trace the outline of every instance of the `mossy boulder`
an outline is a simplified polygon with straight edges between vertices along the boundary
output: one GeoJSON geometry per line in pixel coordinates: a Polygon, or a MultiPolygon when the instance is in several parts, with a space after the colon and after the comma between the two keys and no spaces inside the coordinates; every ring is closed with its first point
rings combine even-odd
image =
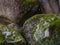
{"type": "MultiPolygon", "coordinates": [[[[58,34],[56,34],[56,36],[54,37],[55,33],[57,32],[58,33],[57,31],[59,31],[60,32],[59,30],[60,30],[60,27],[59,27],[60,21],[59,20],[60,20],[60,18],[59,15],[56,14],[38,14],[30,18],[24,23],[24,25],[23,25],[23,34],[25,36],[25,38],[27,41],[28,42],[28,45],[59,45],[59,41],[58,40],[60,39],[60,38],[58,39],[58,36],[57,36],[58,34]],[[55,38],[57,39],[55,40],[55,38]],[[58,42],[56,42],[57,40],[58,42]],[[59,29],[57,30],[57,29],[59,29]],[[57,20],[58,20],[58,21],[57,20]],[[58,27],[59,27],[59,28],[58,27]],[[55,30],[56,30],[56,31],[55,30]],[[57,38],[56,37],[57,37],[57,38]],[[56,42],[56,43],[55,42],[56,42]]],[[[59,34],[60,35],[60,33],[59,34]]]]}
{"type": "Polygon", "coordinates": [[[1,25],[0,28],[0,44],[3,45],[26,45],[25,39],[23,37],[19,32],[19,31],[16,26],[17,25],[11,24],[7,25],[1,25]]]}

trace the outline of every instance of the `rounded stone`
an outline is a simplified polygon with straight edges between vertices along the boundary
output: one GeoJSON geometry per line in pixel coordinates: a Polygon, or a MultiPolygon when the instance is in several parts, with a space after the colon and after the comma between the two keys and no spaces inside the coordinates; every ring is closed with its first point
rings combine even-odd
{"type": "MultiPolygon", "coordinates": [[[[60,18],[58,18],[60,16],[56,14],[38,14],[28,19],[27,21],[25,21],[24,25],[23,25],[23,35],[24,35],[29,45],[57,45],[58,44],[59,45],[59,40],[60,38],[58,40],[58,34],[56,33],[58,31],[57,29],[58,29],[59,26],[57,27],[57,25],[59,25],[60,24],[59,21],[57,22],[57,24],[53,22],[56,22],[57,20],[60,20],[60,18]],[[56,35],[55,37],[54,35],[56,35]],[[55,40],[55,38],[57,39],[55,40]],[[56,42],[57,40],[58,42],[56,42]],[[56,27],[55,24],[56,24],[56,27]],[[58,23],[59,23],[59,24],[58,23]],[[57,28],[57,29],[56,28],[57,28]],[[56,31],[55,31],[56,30],[56,31]],[[57,37],[57,38],[56,37],[57,37]],[[55,42],[56,42],[56,43],[55,42]]],[[[60,30],[60,28],[59,29],[60,30]]]]}
{"type": "Polygon", "coordinates": [[[6,45],[26,45],[26,44],[25,40],[16,27],[16,25],[14,24],[10,24],[8,25],[1,25],[0,28],[0,44],[3,45],[1,44],[6,45]]]}

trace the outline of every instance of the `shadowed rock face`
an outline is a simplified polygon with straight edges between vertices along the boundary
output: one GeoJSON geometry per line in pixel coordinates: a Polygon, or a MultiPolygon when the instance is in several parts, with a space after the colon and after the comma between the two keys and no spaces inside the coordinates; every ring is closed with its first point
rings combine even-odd
{"type": "MultiPolygon", "coordinates": [[[[39,14],[39,15],[36,15],[30,18],[24,23],[23,27],[24,29],[23,29],[23,34],[29,45],[35,45],[36,44],[36,45],[46,45],[47,44],[47,45],[51,45],[53,44],[55,45],[60,43],[54,43],[55,38],[56,38],[57,41],[59,42],[59,39],[57,38],[56,37],[54,38],[54,35],[59,35],[57,34],[58,32],[57,32],[58,30],[55,31],[55,34],[54,31],[56,28],[58,28],[59,26],[57,27],[57,26],[56,27],[54,26],[55,24],[54,22],[59,19],[60,20],[60,18],[58,18],[59,16],[57,14],[39,14]],[[52,27],[50,28],[50,25],[52,25],[52,27]],[[53,24],[54,24],[54,25],[53,24]],[[57,32],[57,33],[56,32],[57,32]],[[50,40],[50,41],[49,41],[50,40]]],[[[60,25],[58,23],[56,25],[60,25]]]]}
{"type": "Polygon", "coordinates": [[[18,23],[21,27],[25,21],[26,20],[31,17],[38,13],[40,13],[38,14],[42,13],[39,6],[39,2],[36,0],[28,0],[30,1],[26,0],[22,0],[20,1],[16,1],[19,2],[17,3],[21,5],[19,5],[20,13],[19,12],[20,15],[17,19],[17,20],[20,19],[18,22],[18,23]],[[32,3],[32,1],[33,1],[33,2],[32,3]]]}

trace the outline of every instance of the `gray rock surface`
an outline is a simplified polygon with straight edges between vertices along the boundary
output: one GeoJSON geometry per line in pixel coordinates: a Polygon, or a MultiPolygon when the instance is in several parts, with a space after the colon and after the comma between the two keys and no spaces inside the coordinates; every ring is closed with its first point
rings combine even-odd
{"type": "Polygon", "coordinates": [[[11,20],[14,21],[16,21],[16,19],[19,13],[19,8],[16,1],[14,0],[0,0],[0,17],[1,15],[5,17],[6,17],[11,20]]]}

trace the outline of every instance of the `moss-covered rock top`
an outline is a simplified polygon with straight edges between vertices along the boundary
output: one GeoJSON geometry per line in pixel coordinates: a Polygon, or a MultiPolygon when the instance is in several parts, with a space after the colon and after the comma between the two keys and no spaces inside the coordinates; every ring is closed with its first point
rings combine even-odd
{"type": "Polygon", "coordinates": [[[47,19],[52,17],[57,18],[58,18],[59,15],[57,14],[36,14],[35,16],[31,17],[27,20],[24,22],[29,22],[34,19],[38,18],[42,18],[43,16],[43,18],[47,19]],[[45,17],[46,17],[47,18],[45,18],[45,17]]]}

